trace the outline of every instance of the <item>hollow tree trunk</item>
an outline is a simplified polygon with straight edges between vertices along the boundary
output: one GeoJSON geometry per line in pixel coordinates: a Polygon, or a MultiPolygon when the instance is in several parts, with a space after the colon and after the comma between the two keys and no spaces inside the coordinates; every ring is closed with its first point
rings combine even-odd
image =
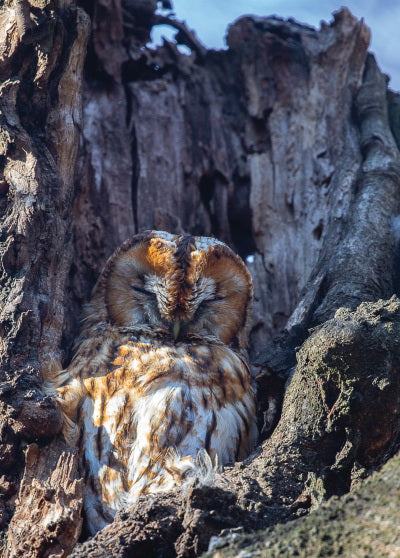
{"type": "MultiPolygon", "coordinates": [[[[399,96],[391,91],[368,51],[369,29],[344,9],[319,30],[276,18],[244,17],[229,28],[226,51],[207,51],[183,24],[154,13],[156,2],[92,0],[6,0],[0,7],[0,260],[0,382],[0,519],[4,556],[174,556],[194,556],[206,551],[211,537],[221,546],[215,555],[235,555],[237,548],[266,542],[278,552],[290,530],[272,526],[316,511],[295,523],[313,549],[312,525],[327,513],[319,504],[330,496],[358,490],[365,509],[363,479],[393,456],[399,447],[399,361],[400,321],[398,243],[400,189],[398,145],[400,139],[399,96]],[[75,448],[69,448],[58,435],[62,421],[57,407],[41,391],[41,369],[53,359],[68,363],[81,311],[105,259],[126,237],[146,228],[217,236],[234,247],[247,262],[254,279],[255,305],[250,351],[259,369],[259,416],[263,442],[251,458],[218,474],[212,486],[141,501],[87,542],[81,536],[82,482],[75,448]],[[190,47],[192,55],[182,54],[172,42],[153,50],[147,47],[151,26],[167,22],[178,29],[177,39],[190,47]],[[231,550],[227,544],[241,533],[269,528],[264,536],[241,538],[231,550]]],[[[398,471],[397,460],[392,458],[385,470],[398,471]]],[[[350,505],[343,522],[357,512],[350,505]]]]}

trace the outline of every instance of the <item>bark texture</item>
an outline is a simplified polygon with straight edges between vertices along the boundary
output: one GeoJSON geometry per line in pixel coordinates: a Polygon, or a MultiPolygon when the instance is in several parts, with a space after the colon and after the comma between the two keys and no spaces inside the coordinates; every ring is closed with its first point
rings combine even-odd
{"type": "Polygon", "coordinates": [[[331,557],[342,556],[346,558],[364,558],[368,556],[398,556],[400,550],[399,507],[393,504],[399,497],[400,462],[398,454],[384,466],[380,472],[374,474],[348,495],[339,498],[335,497],[308,516],[276,527],[257,534],[241,537],[232,533],[230,538],[213,541],[214,550],[207,554],[207,558],[245,558],[245,556],[270,558],[281,557],[331,557]]]}
{"type": "MultiPolygon", "coordinates": [[[[274,553],[282,548],[293,524],[305,549],[313,548],[312,526],[343,505],[347,510],[337,518],[337,527],[367,505],[362,480],[394,455],[399,448],[399,349],[400,343],[399,261],[400,165],[400,97],[391,91],[368,50],[369,29],[344,8],[319,30],[277,18],[242,17],[228,30],[226,51],[208,51],[182,23],[156,12],[157,2],[109,0],[6,0],[0,7],[0,405],[0,527],[4,532],[4,556],[196,556],[207,550],[211,537],[219,547],[214,556],[232,555],[249,544],[257,552],[267,536],[274,553]],[[258,368],[260,429],[263,442],[251,458],[218,474],[213,485],[146,500],[118,515],[114,522],[87,542],[81,530],[82,488],[77,454],[57,437],[62,422],[56,405],[41,390],[41,370],[56,360],[68,363],[82,308],[106,259],[124,239],[146,228],[215,236],[231,245],[246,261],[254,278],[255,302],[250,351],[258,368]],[[188,45],[192,54],[182,54],[174,42],[155,49],[147,46],[152,26],[168,22],[177,29],[177,43],[188,45]],[[287,526],[271,527],[306,514],[331,496],[343,495],[360,485],[359,507],[350,505],[348,495],[287,526]],[[239,539],[240,533],[269,528],[267,535],[239,539]]],[[[390,555],[396,537],[386,541],[381,555],[390,555]]],[[[384,472],[367,486],[386,486],[384,472]]],[[[397,461],[390,460],[387,471],[395,470],[397,461]]]]}
{"type": "Polygon", "coordinates": [[[41,369],[54,359],[59,359],[66,305],[66,282],[72,260],[71,217],[76,157],[78,151],[82,101],[82,74],[89,31],[89,17],[71,1],[57,3],[4,2],[0,8],[0,59],[0,179],[1,183],[0,266],[1,300],[0,321],[0,427],[1,437],[0,466],[1,472],[0,483],[4,509],[2,523],[3,529],[15,509],[15,516],[9,528],[5,556],[44,556],[51,555],[64,556],[76,541],[79,533],[80,491],[68,486],[76,473],[76,457],[71,461],[68,452],[56,460],[46,459],[48,449],[29,449],[24,467],[23,449],[29,442],[48,442],[61,429],[61,417],[57,405],[41,391],[41,369]],[[38,522],[36,540],[32,544],[32,513],[38,522]],[[68,498],[79,498],[72,506],[73,513],[68,511],[68,498]],[[22,473],[23,477],[16,504],[15,499],[22,473]],[[59,483],[61,489],[54,491],[54,485],[59,483]],[[47,497],[45,486],[53,493],[47,497]],[[66,507],[64,517],[59,507],[66,507]],[[68,543],[64,540],[67,532],[70,536],[68,543]]]}
{"type": "Polygon", "coordinates": [[[27,555],[63,557],[69,555],[80,534],[82,526],[82,480],[77,480],[78,460],[77,451],[61,447],[63,443],[54,443],[42,450],[35,444],[28,445],[25,455],[25,472],[21,482],[16,509],[9,526],[6,546],[2,555],[11,558],[23,557],[27,555]]]}

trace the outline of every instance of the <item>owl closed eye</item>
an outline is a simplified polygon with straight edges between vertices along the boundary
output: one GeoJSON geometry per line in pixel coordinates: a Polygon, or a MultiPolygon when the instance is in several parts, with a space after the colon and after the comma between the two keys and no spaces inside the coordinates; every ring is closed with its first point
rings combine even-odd
{"type": "Polygon", "coordinates": [[[245,458],[256,444],[255,396],[246,359],[247,332],[252,294],[251,278],[242,260],[223,243],[211,238],[174,235],[160,231],[146,231],[125,242],[108,261],[99,278],[87,307],[74,358],[67,369],[54,376],[53,381],[65,418],[65,436],[72,439],[71,431],[81,431],[80,442],[85,481],[85,507],[88,526],[93,533],[111,521],[116,511],[133,503],[142,494],[166,491],[183,485],[198,474],[199,455],[207,456],[211,465],[217,461],[221,465],[245,458]]]}

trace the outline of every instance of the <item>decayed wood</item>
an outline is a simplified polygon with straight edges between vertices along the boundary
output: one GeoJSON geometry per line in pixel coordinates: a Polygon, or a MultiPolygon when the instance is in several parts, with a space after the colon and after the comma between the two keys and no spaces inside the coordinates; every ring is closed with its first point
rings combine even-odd
{"type": "MultiPolygon", "coordinates": [[[[72,2],[60,2],[55,5],[48,0],[31,7],[29,2],[6,2],[0,6],[1,34],[0,69],[0,168],[1,191],[0,256],[0,437],[0,490],[3,505],[2,528],[15,510],[15,498],[24,468],[23,449],[28,442],[48,442],[62,428],[59,408],[41,390],[41,368],[54,359],[60,358],[65,314],[65,284],[72,258],[71,243],[71,205],[74,186],[75,162],[79,143],[82,73],[89,27],[88,16],[72,2]]],[[[26,555],[37,556],[66,554],[80,530],[81,489],[74,481],[78,459],[56,445],[49,448],[29,447],[16,511],[9,531],[6,556],[26,555]]]]}
{"type": "Polygon", "coordinates": [[[64,557],[69,555],[81,532],[82,517],[81,516],[83,480],[77,480],[78,459],[76,450],[69,449],[62,443],[56,442],[41,450],[36,444],[29,445],[25,453],[25,470],[16,503],[16,509],[7,532],[7,539],[2,556],[9,558],[25,557],[27,558],[64,557]]]}
{"type": "Polygon", "coordinates": [[[132,201],[132,185],[134,178],[132,155],[132,136],[127,124],[128,104],[122,79],[122,65],[127,57],[122,41],[123,36],[121,2],[98,1],[92,5],[92,28],[86,64],[88,70],[83,85],[83,112],[81,144],[76,181],[77,187],[73,203],[72,216],[74,251],[74,262],[70,271],[68,285],[68,303],[71,309],[67,321],[65,334],[70,343],[77,332],[82,305],[88,298],[100,271],[106,260],[116,247],[137,232],[132,201]]]}
{"type": "MultiPolygon", "coordinates": [[[[125,237],[136,231],[156,227],[199,234],[213,234],[236,247],[244,258],[250,256],[249,265],[255,280],[255,319],[251,337],[253,355],[265,346],[267,340],[285,325],[320,254],[324,254],[330,237],[340,237],[351,203],[361,159],[358,131],[352,112],[352,102],[361,80],[369,37],[368,29],[345,10],[336,15],[334,23],[318,31],[278,19],[241,19],[228,33],[228,52],[209,53],[199,62],[197,55],[183,56],[170,42],[155,51],[144,48],[129,24],[125,29],[126,50],[123,54],[114,37],[121,32],[121,16],[116,5],[96,9],[92,17],[102,16],[115,26],[108,45],[100,24],[96,22],[84,103],[84,143],[80,159],[81,173],[74,211],[76,257],[71,277],[75,309],[86,299],[105,259],[125,237]],[[119,60],[120,69],[107,67],[111,60],[119,60]],[[101,81],[105,71],[111,81],[101,81]]],[[[129,14],[136,14],[136,21],[144,15],[135,11],[135,3],[131,3],[129,14]]]]}
{"type": "Polygon", "coordinates": [[[188,29],[185,23],[172,18],[160,15],[154,15],[153,20],[153,25],[169,25],[174,28],[178,30],[178,32],[175,37],[177,44],[183,44],[187,46],[194,51],[202,61],[206,54],[206,49],[200,42],[197,38],[194,32],[188,29]]]}
{"type": "Polygon", "coordinates": [[[318,258],[331,223],[335,224],[338,235],[352,198],[354,183],[361,159],[358,143],[358,129],[352,117],[352,100],[361,80],[369,38],[368,29],[344,9],[332,25],[324,27],[319,31],[277,19],[243,18],[230,28],[227,39],[230,48],[227,52],[209,53],[200,66],[196,56],[187,57],[166,46],[153,53],[140,51],[126,65],[127,86],[132,106],[131,116],[137,173],[133,199],[139,229],[153,227],[159,211],[178,218],[177,225],[190,232],[213,234],[235,245],[243,257],[251,256],[249,266],[255,279],[255,322],[251,338],[254,351],[263,348],[267,339],[284,326],[318,258]],[[169,72],[170,67],[179,68],[175,73],[169,72]]]}
{"type": "Polygon", "coordinates": [[[14,5],[15,15],[19,36],[20,40],[23,41],[31,29],[32,27],[32,23],[30,19],[30,6],[28,0],[14,0],[14,5]]]}
{"type": "Polygon", "coordinates": [[[354,308],[363,301],[389,297],[394,291],[394,274],[393,263],[396,247],[396,237],[393,224],[400,211],[400,158],[398,149],[389,126],[386,98],[386,78],[380,72],[371,54],[367,64],[363,87],[358,94],[355,104],[361,128],[360,149],[364,154],[364,161],[353,185],[356,195],[349,209],[349,213],[340,242],[335,242],[336,236],[328,234],[324,247],[323,255],[305,289],[307,301],[301,300],[289,321],[288,328],[300,323],[307,317],[305,326],[327,321],[339,306],[354,308]],[[316,297],[309,301],[311,292],[316,297]]]}

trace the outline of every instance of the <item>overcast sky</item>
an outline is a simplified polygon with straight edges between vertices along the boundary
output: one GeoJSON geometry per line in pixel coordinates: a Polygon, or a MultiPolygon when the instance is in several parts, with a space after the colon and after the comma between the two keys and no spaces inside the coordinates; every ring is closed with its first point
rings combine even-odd
{"type": "MultiPolygon", "coordinates": [[[[177,19],[185,20],[190,28],[195,30],[200,40],[209,48],[226,48],[224,38],[227,26],[240,16],[246,14],[253,14],[261,16],[276,15],[283,17],[292,17],[299,21],[319,28],[321,19],[329,22],[332,18],[331,14],[343,5],[340,1],[330,0],[212,0],[172,0],[177,19]]],[[[375,53],[380,68],[391,77],[390,85],[393,89],[400,90],[400,0],[348,0],[345,4],[355,16],[364,18],[366,23],[372,31],[372,42],[370,50],[375,53]]],[[[154,39],[158,42],[161,35],[171,38],[175,32],[163,26],[154,32],[154,39]]]]}

